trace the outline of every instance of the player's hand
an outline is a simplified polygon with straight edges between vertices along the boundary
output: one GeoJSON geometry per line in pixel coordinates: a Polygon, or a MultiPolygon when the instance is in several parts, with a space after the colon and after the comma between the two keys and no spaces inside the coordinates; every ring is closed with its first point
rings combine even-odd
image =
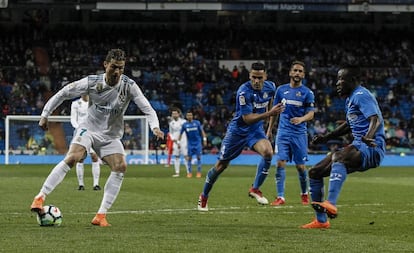
{"type": "Polygon", "coordinates": [[[39,122],[39,127],[43,130],[45,131],[48,130],[48,119],[45,117],[41,117],[40,121],[39,122]]]}
{"type": "Polygon", "coordinates": [[[327,137],[324,135],[315,135],[312,140],[311,143],[313,144],[317,144],[326,143],[327,141],[327,137]]]}
{"type": "Polygon", "coordinates": [[[375,139],[365,137],[364,135],[361,139],[364,143],[365,143],[370,147],[375,147],[378,145],[375,143],[375,139]]]}
{"type": "Polygon", "coordinates": [[[270,116],[275,116],[279,114],[284,111],[285,107],[286,106],[281,103],[278,103],[269,110],[270,116]]]}
{"type": "Polygon", "coordinates": [[[153,130],[153,134],[156,136],[157,140],[163,140],[164,138],[164,132],[162,131],[158,128],[154,128],[153,130]]]}
{"type": "Polygon", "coordinates": [[[293,125],[298,125],[303,122],[301,117],[294,117],[290,119],[290,123],[295,124],[293,125]]]}

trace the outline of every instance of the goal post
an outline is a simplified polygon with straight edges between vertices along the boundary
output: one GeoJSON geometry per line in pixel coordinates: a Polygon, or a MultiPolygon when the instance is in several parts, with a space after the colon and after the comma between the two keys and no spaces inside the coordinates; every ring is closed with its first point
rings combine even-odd
{"type": "MultiPolygon", "coordinates": [[[[61,156],[66,153],[73,135],[74,129],[70,122],[70,116],[48,116],[49,126],[49,131],[43,131],[38,125],[41,115],[32,116],[22,115],[7,115],[5,122],[5,164],[10,164],[10,162],[27,164],[34,163],[38,160],[51,159],[60,155],[61,156]]],[[[142,164],[149,164],[149,127],[147,117],[140,115],[126,115],[124,118],[124,135],[121,140],[124,145],[126,156],[136,156],[135,163],[138,158],[142,164]]]]}

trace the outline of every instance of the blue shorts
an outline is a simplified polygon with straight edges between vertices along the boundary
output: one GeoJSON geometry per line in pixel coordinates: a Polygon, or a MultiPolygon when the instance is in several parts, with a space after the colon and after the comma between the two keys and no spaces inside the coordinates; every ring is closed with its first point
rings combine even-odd
{"type": "Polygon", "coordinates": [[[276,137],[275,153],[277,154],[277,161],[282,160],[292,162],[292,158],[296,165],[303,165],[308,159],[308,138],[307,134],[295,135],[280,134],[278,133],[276,137]]]}
{"type": "Polygon", "coordinates": [[[370,147],[368,146],[364,143],[359,141],[360,142],[353,142],[352,145],[360,151],[362,163],[361,168],[357,169],[357,171],[365,171],[371,168],[375,168],[379,166],[383,159],[385,155],[385,150],[384,145],[378,145],[375,147],[370,147]]]}
{"type": "Polygon", "coordinates": [[[190,145],[188,142],[187,147],[187,155],[191,157],[194,155],[199,157],[200,156],[202,155],[202,147],[201,143],[198,145],[190,145]]]}
{"type": "Polygon", "coordinates": [[[257,130],[253,131],[246,136],[236,134],[231,132],[227,132],[222,142],[220,151],[218,159],[224,161],[230,161],[236,158],[242,152],[245,147],[250,147],[253,151],[253,147],[260,139],[267,139],[266,134],[265,136],[264,130],[257,130]]]}

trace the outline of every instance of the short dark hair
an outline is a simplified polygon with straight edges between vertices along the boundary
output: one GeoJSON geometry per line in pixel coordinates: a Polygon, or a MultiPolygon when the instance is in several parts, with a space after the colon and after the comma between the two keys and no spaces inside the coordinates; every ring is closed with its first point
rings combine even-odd
{"type": "Polygon", "coordinates": [[[348,71],[348,73],[347,74],[356,80],[360,81],[360,80],[362,76],[361,70],[359,66],[352,64],[345,64],[340,67],[340,69],[343,69],[348,71]]]}
{"type": "Polygon", "coordinates": [[[256,62],[252,64],[251,68],[252,70],[261,71],[261,70],[265,71],[265,65],[263,63],[259,62],[256,62]]]}
{"type": "Polygon", "coordinates": [[[125,53],[123,50],[118,48],[119,49],[112,49],[108,51],[105,61],[109,62],[110,61],[113,59],[117,61],[124,61],[126,60],[125,53]]]}
{"type": "Polygon", "coordinates": [[[305,71],[305,63],[302,61],[296,60],[292,62],[290,68],[291,69],[292,69],[294,65],[301,65],[304,69],[305,71]]]}

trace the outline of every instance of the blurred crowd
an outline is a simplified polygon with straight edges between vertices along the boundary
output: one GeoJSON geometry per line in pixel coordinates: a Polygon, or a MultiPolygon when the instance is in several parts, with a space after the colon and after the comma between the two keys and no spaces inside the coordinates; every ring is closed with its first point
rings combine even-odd
{"type": "MultiPolygon", "coordinates": [[[[68,83],[90,74],[103,72],[102,62],[109,48],[123,48],[128,54],[126,74],[135,79],[159,115],[161,126],[168,131],[169,107],[178,106],[184,113],[190,109],[201,122],[208,137],[208,147],[205,152],[217,152],[234,108],[234,95],[239,85],[248,80],[248,66],[238,64],[230,67],[220,64],[220,60],[264,60],[268,68],[268,78],[278,84],[288,82],[288,69],[292,61],[298,59],[306,63],[307,76],[304,83],[315,92],[316,106],[315,118],[308,126],[310,140],[315,134],[323,134],[333,129],[337,123],[344,120],[344,101],[335,93],[336,71],[343,62],[351,62],[362,67],[366,86],[375,94],[382,109],[386,123],[387,147],[388,151],[409,152],[414,144],[414,55],[412,36],[406,32],[393,30],[371,31],[354,30],[337,32],[328,30],[301,32],[296,31],[282,32],[269,28],[254,28],[254,33],[244,28],[235,28],[231,30],[204,28],[182,32],[178,29],[154,27],[143,28],[107,25],[88,29],[77,26],[64,26],[51,28],[31,36],[32,32],[29,28],[22,26],[7,28],[0,38],[0,101],[1,110],[0,131],[0,150],[4,149],[4,118],[8,115],[39,115],[45,102],[55,92],[68,83]]],[[[70,102],[65,102],[56,113],[62,115],[70,115],[70,102]]],[[[128,109],[127,114],[140,114],[133,102],[128,109]]],[[[310,151],[328,150],[328,146],[310,146],[310,151]]],[[[345,146],[350,140],[345,138],[339,141],[345,146]]],[[[128,144],[133,147],[137,145],[129,137],[128,144]]]]}

